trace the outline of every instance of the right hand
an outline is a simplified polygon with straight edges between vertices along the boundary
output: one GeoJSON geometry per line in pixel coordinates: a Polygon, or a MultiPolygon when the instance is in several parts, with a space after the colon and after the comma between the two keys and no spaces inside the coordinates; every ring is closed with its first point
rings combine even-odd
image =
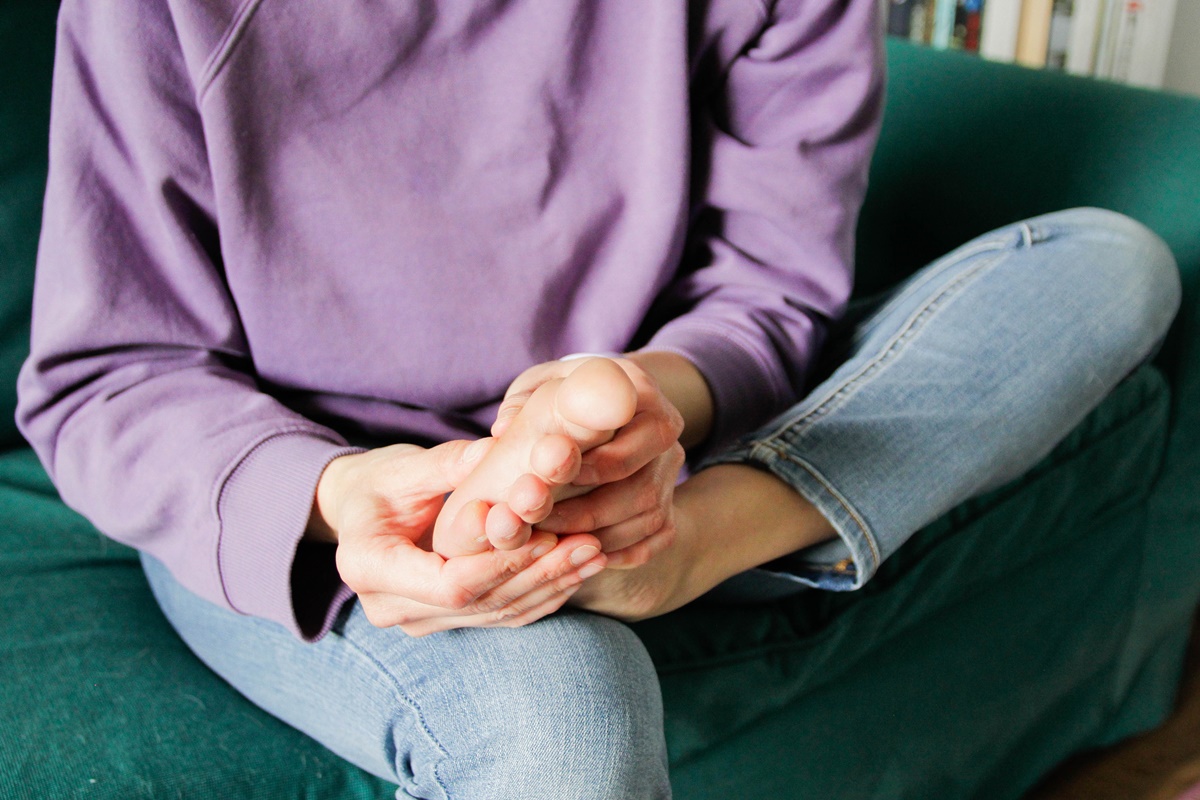
{"type": "Polygon", "coordinates": [[[428,549],[432,526],[447,494],[463,480],[488,450],[488,439],[475,444],[457,440],[428,449],[402,444],[340,457],[328,464],[319,481],[308,536],[337,543],[337,566],[342,579],[357,595],[367,617],[376,627],[398,627],[413,637],[461,627],[517,627],[538,620],[561,607],[585,579],[607,563],[596,537],[584,534],[560,537],[538,532],[522,547],[509,551],[490,550],[478,554],[445,559],[428,549]]]}

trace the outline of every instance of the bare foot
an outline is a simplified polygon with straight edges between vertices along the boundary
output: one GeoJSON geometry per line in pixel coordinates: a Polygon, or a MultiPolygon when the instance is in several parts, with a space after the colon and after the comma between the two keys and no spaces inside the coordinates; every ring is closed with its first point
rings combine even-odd
{"type": "Polygon", "coordinates": [[[521,546],[528,533],[528,523],[540,521],[538,514],[551,508],[535,475],[551,487],[554,501],[585,491],[567,485],[578,470],[580,454],[611,439],[615,431],[629,422],[634,414],[638,396],[632,382],[621,367],[610,359],[596,358],[584,362],[564,379],[546,382],[531,394],[527,402],[480,463],[447,499],[434,527],[432,550],[445,557],[473,554],[489,548],[510,549],[521,546]],[[482,528],[486,536],[477,535],[482,528]]]}
{"type": "Polygon", "coordinates": [[[836,533],[828,520],[798,493],[771,474],[743,465],[721,465],[699,472],[675,490],[675,538],[671,545],[642,566],[619,570],[608,569],[586,580],[568,604],[627,621],[635,621],[667,613],[693,600],[734,575],[833,537],[836,533]]]}

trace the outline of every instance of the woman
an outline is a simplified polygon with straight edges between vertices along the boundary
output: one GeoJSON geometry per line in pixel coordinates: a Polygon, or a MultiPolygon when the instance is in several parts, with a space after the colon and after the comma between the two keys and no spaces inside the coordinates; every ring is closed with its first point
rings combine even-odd
{"type": "Polygon", "coordinates": [[[1085,210],[1028,221],[983,237],[929,267],[859,328],[847,362],[797,404],[816,377],[815,352],[849,297],[853,232],[883,98],[875,0],[417,3],[302,7],[277,1],[64,3],[57,50],[51,160],[30,358],[21,377],[19,421],[66,499],[105,532],[144,551],[148,577],[167,616],[198,655],[255,702],[415,797],[665,797],[669,791],[656,678],[638,639],[619,621],[662,612],[714,587],[746,599],[814,585],[853,589],[926,518],[1031,464],[1154,346],[1177,299],[1169,253],[1148,231],[1115,215],[1085,210]],[[476,514],[447,522],[486,548],[447,559],[433,550],[432,531],[443,498],[490,455],[472,444],[498,418],[498,445],[541,387],[568,377],[578,352],[616,353],[635,391],[633,420],[579,459],[572,439],[527,437],[524,473],[476,514]],[[676,440],[713,465],[671,492],[682,456],[676,440]],[[597,488],[559,504],[562,483],[597,488]]]}

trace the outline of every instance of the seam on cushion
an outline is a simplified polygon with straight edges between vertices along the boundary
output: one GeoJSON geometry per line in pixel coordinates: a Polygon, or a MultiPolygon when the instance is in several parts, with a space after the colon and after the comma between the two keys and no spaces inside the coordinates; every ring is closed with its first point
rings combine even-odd
{"type": "Polygon", "coordinates": [[[236,13],[233,20],[218,43],[201,73],[198,90],[198,103],[202,102],[213,82],[227,63],[260,5],[263,0],[245,0],[236,13]]]}
{"type": "MultiPolygon", "coordinates": [[[[819,630],[811,636],[801,637],[785,642],[776,642],[739,650],[735,652],[667,666],[657,670],[662,675],[682,674],[756,660],[766,656],[803,648],[811,648],[814,642],[832,635],[833,626],[829,625],[819,630]]],[[[1103,432],[1061,457],[1043,462],[1044,468],[1038,471],[1035,480],[1039,481],[1057,471],[1060,467],[1084,457],[1091,451],[1124,431],[1148,409],[1155,405],[1153,401],[1139,403],[1132,412],[1105,428],[1103,432]]],[[[975,514],[956,527],[960,529],[975,522],[1012,497],[1012,493],[1003,493],[993,502],[979,508],[975,514]]],[[[1127,495],[1115,503],[1099,508],[1097,512],[1105,512],[1129,503],[1143,500],[1153,492],[1153,484],[1140,495],[1127,495]]],[[[879,594],[870,592],[868,586],[860,591],[861,602],[868,602],[879,594]]],[[[931,553],[946,546],[955,537],[946,537],[929,551],[931,553]]],[[[1065,547],[1076,542],[1077,538],[1061,545],[1065,547]]],[[[1015,569],[1019,569],[1027,562],[1023,562],[1015,569]]],[[[974,596],[973,591],[963,596],[974,596]]]]}

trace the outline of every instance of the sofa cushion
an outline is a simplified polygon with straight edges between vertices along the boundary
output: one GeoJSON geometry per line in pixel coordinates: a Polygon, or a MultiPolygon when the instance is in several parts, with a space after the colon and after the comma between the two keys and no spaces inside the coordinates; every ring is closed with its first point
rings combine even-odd
{"type": "Polygon", "coordinates": [[[24,449],[0,455],[0,701],[0,797],[175,798],[388,798],[393,790],[258,709],[220,681],[187,650],[158,611],[133,551],[107,539],[61,503],[31,450],[24,449]]]}
{"type": "MultiPolygon", "coordinates": [[[[1167,712],[1174,696],[1189,619],[1144,590],[1160,580],[1163,559],[1189,558],[1195,538],[1186,530],[1147,527],[1146,506],[1163,455],[1169,396],[1160,373],[1145,367],[1120,386],[1071,436],[1026,477],[957,508],[918,535],[892,557],[870,584],[854,594],[811,593],[764,608],[693,606],[637,626],[662,676],[673,784],[679,797],[900,798],[1016,798],[1065,755],[1154,726],[1167,712]]],[[[1196,596],[1193,582],[1157,587],[1159,595],[1196,596]]]]}
{"type": "MultiPolygon", "coordinates": [[[[1030,476],[961,507],[920,534],[883,567],[869,587],[852,594],[811,593],[773,604],[734,607],[700,604],[636,626],[661,671],[676,797],[969,797],[984,784],[1006,798],[1068,752],[1155,722],[1170,700],[1178,665],[1170,662],[1145,685],[1118,674],[1127,652],[1141,665],[1152,648],[1130,625],[1148,532],[1137,524],[1163,443],[1167,390],[1157,371],[1145,367],[1131,378],[1030,476]],[[1116,732],[1110,722],[1134,692],[1135,714],[1116,732]]],[[[256,709],[215,677],[181,645],[153,603],[133,551],[108,541],[60,502],[30,450],[0,455],[0,716],[0,796],[331,798],[389,797],[391,789],[256,709]]]]}

